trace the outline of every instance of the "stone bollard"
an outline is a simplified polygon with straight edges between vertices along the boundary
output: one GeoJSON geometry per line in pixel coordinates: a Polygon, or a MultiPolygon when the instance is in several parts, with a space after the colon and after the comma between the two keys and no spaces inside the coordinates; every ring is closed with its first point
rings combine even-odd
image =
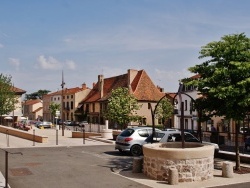
{"type": "Polygon", "coordinates": [[[231,162],[225,161],[227,162],[223,162],[222,169],[222,177],[231,178],[233,178],[233,163],[231,162]]]}
{"type": "Polygon", "coordinates": [[[134,158],[133,161],[133,167],[132,172],[135,173],[141,173],[142,172],[143,164],[143,158],[141,157],[136,157],[138,158],[134,158]]]}
{"type": "Polygon", "coordinates": [[[174,167],[170,167],[172,168],[169,168],[169,174],[168,183],[171,185],[177,185],[179,180],[178,174],[178,170],[174,167]]]}

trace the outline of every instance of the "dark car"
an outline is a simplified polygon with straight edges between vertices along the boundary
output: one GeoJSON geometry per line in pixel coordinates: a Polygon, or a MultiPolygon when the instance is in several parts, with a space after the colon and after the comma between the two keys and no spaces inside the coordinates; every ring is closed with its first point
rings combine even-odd
{"type": "Polygon", "coordinates": [[[250,137],[247,137],[245,140],[245,149],[246,151],[250,151],[250,137]]]}
{"type": "Polygon", "coordinates": [[[79,122],[75,121],[71,121],[68,125],[69,126],[79,126],[79,122]]]}

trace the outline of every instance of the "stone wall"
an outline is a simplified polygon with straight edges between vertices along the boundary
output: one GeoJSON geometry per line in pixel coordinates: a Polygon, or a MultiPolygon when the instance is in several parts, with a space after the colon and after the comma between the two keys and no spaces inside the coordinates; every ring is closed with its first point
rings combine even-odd
{"type": "Polygon", "coordinates": [[[201,181],[211,179],[213,176],[213,170],[214,166],[213,161],[213,157],[205,158],[201,159],[181,160],[172,160],[150,157],[144,157],[144,162],[143,166],[144,166],[143,172],[149,177],[153,179],[163,181],[167,181],[169,176],[168,172],[170,168],[174,167],[178,170],[179,176],[179,182],[184,182],[201,181]]]}
{"type": "Polygon", "coordinates": [[[143,173],[150,178],[157,180],[164,181],[168,181],[169,175],[169,168],[175,168],[178,170],[179,182],[185,182],[200,181],[207,180],[213,178],[214,166],[213,146],[211,147],[203,146],[205,147],[189,148],[184,148],[186,149],[178,148],[174,149],[171,145],[171,148],[161,148],[158,143],[154,148],[154,143],[143,147],[144,156],[143,167],[143,173]]]}

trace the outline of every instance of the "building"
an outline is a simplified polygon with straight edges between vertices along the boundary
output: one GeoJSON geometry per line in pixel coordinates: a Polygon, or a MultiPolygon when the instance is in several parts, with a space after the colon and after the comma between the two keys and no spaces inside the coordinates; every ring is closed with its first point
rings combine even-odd
{"type": "MultiPolygon", "coordinates": [[[[139,105],[141,105],[141,109],[136,113],[143,117],[140,124],[145,125],[152,125],[152,121],[151,106],[154,110],[154,108],[157,103],[165,94],[162,88],[155,86],[154,84],[148,75],[144,70],[137,70],[129,69],[126,74],[116,76],[105,79],[103,75],[98,75],[98,82],[93,84],[93,88],[89,94],[81,103],[81,109],[84,114],[86,114],[89,123],[100,124],[105,124],[105,118],[103,117],[103,113],[107,108],[108,100],[111,95],[112,90],[116,89],[120,87],[124,87],[128,88],[130,93],[133,94],[138,101],[139,105]]],[[[137,125],[139,123],[133,122],[129,123],[137,125]]],[[[159,121],[155,123],[157,124],[164,123],[159,121]]]]}
{"type": "Polygon", "coordinates": [[[41,118],[43,114],[43,101],[39,99],[33,99],[35,100],[30,99],[32,100],[25,100],[23,103],[23,116],[27,118],[29,120],[36,120],[41,118]]]}
{"type": "Polygon", "coordinates": [[[65,120],[77,121],[81,121],[83,118],[80,114],[76,113],[79,102],[83,100],[89,93],[91,89],[88,88],[85,83],[80,87],[70,88],[66,88],[62,90],[48,94],[43,96],[43,119],[47,121],[53,121],[52,118],[53,118],[49,109],[50,104],[53,102],[57,104],[61,104],[59,105],[64,107],[60,109],[60,117],[58,118],[65,120]]]}
{"type": "Polygon", "coordinates": [[[26,91],[24,90],[13,86],[12,88],[15,93],[16,96],[18,101],[15,105],[15,109],[14,111],[9,113],[10,114],[5,114],[1,117],[1,119],[2,117],[1,122],[5,122],[2,124],[6,124],[6,121],[10,121],[10,119],[12,123],[13,123],[20,120],[23,115],[22,110],[22,95],[26,93],[26,91]]]}

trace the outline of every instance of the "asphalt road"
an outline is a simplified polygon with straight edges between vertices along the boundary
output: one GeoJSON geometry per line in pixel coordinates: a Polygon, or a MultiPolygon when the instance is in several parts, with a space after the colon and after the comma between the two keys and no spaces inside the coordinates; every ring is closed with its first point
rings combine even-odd
{"type": "MultiPolygon", "coordinates": [[[[114,146],[110,145],[100,146],[65,147],[39,148],[30,148],[8,149],[9,152],[20,152],[24,155],[16,154],[8,154],[8,172],[9,176],[8,181],[11,187],[12,188],[29,188],[33,187],[40,188],[67,188],[71,187],[76,188],[100,188],[98,187],[107,188],[114,188],[112,187],[126,188],[130,187],[137,188],[147,188],[147,186],[140,184],[118,175],[118,172],[123,169],[131,169],[133,157],[126,155],[121,155],[118,151],[114,151],[114,146]]],[[[3,173],[5,173],[5,152],[0,149],[0,168],[3,173]]]]}

